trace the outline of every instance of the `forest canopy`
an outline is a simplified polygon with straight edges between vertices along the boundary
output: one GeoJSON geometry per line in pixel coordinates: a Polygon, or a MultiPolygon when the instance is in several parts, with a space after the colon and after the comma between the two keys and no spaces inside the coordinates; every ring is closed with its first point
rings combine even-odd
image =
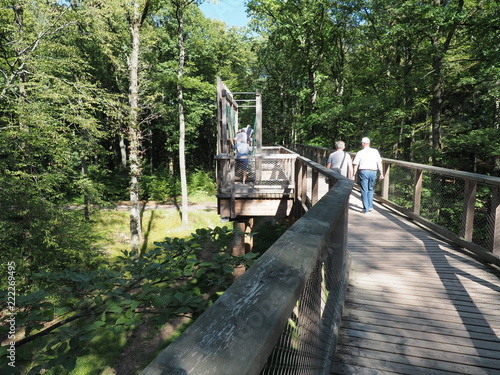
{"type": "MultiPolygon", "coordinates": [[[[151,176],[179,176],[179,142],[178,89],[181,80],[185,118],[185,153],[187,170],[213,171],[215,148],[215,84],[217,75],[234,91],[261,90],[264,104],[263,134],[265,145],[300,143],[331,147],[336,139],[345,140],[348,150],[356,151],[362,136],[370,136],[374,145],[387,157],[497,175],[500,168],[498,157],[500,113],[499,35],[500,13],[497,1],[435,1],[426,5],[416,1],[352,1],[310,0],[302,1],[254,0],[246,2],[251,21],[248,28],[228,28],[220,21],[205,19],[197,6],[200,1],[75,1],[33,2],[1,0],[0,122],[2,201],[12,206],[12,199],[44,199],[57,204],[85,195],[95,203],[128,199],[131,115],[136,114],[135,125],[139,141],[141,199],[149,199],[151,176]],[[129,71],[133,45],[130,33],[133,3],[137,5],[141,24],[137,74],[137,106],[131,112],[129,71]],[[177,16],[179,4],[183,4],[185,61],[182,78],[178,76],[179,49],[177,16]]],[[[253,123],[253,115],[242,113],[244,125],[253,123]]]]}

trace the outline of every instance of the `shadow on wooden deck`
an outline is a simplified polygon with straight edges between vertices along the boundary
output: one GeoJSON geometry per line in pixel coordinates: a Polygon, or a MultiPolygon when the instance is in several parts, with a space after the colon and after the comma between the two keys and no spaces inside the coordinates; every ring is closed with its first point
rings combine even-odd
{"type": "Polygon", "coordinates": [[[469,252],[449,243],[397,213],[377,204],[370,214],[362,214],[359,193],[353,192],[350,203],[348,244],[352,259],[352,268],[336,354],[333,360],[332,374],[475,374],[500,374],[500,273],[497,267],[486,264],[469,252]]]}

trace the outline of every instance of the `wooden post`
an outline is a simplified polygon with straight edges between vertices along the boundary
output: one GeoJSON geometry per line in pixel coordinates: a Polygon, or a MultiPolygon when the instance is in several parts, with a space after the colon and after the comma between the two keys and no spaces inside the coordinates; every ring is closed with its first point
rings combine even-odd
{"type": "Polygon", "coordinates": [[[217,182],[216,180],[217,186],[217,192],[220,192],[222,188],[223,184],[223,179],[227,168],[225,164],[227,163],[223,160],[219,159],[220,160],[216,160],[216,168],[217,182]]]}
{"type": "Polygon", "coordinates": [[[245,252],[248,253],[252,251],[253,249],[253,238],[252,234],[254,223],[254,218],[248,218],[246,227],[245,232],[245,252]]]}
{"type": "Polygon", "coordinates": [[[315,205],[317,203],[319,194],[318,195],[319,186],[318,175],[318,171],[314,169],[312,172],[312,193],[311,199],[312,205],[315,205]]]}
{"type": "Polygon", "coordinates": [[[235,218],[235,182],[236,174],[235,167],[236,163],[234,159],[232,157],[229,161],[230,165],[229,170],[230,170],[229,174],[230,178],[229,184],[230,188],[230,202],[231,218],[235,218]]]}
{"type": "Polygon", "coordinates": [[[220,92],[221,94],[221,84],[220,77],[217,77],[216,104],[217,102],[217,131],[218,129],[217,136],[217,154],[220,154],[224,152],[222,137],[223,139],[222,128],[222,110],[220,92]]]}
{"type": "Polygon", "coordinates": [[[227,141],[228,139],[227,127],[226,104],[225,98],[222,94],[223,88],[223,84],[220,78],[221,77],[217,77],[217,111],[218,141],[218,154],[225,153],[229,154],[227,141]]]}
{"type": "Polygon", "coordinates": [[[294,168],[294,202],[295,214],[298,218],[299,214],[298,205],[300,193],[300,188],[299,177],[300,169],[301,165],[300,160],[298,157],[295,159],[294,168]]]}
{"type": "MultiPolygon", "coordinates": [[[[245,221],[234,221],[233,225],[235,234],[234,238],[234,242],[232,254],[234,256],[240,256],[245,254],[245,245],[244,241],[245,233],[245,221]]],[[[234,270],[233,275],[234,280],[238,279],[244,272],[245,270],[242,265],[237,265],[234,270]]]]}
{"type": "Polygon", "coordinates": [[[300,189],[300,195],[301,201],[303,205],[306,205],[307,197],[307,164],[303,163],[301,163],[300,184],[301,188],[300,189]]]}
{"type": "Polygon", "coordinates": [[[463,221],[463,225],[461,229],[462,232],[461,235],[464,239],[468,241],[472,241],[473,236],[474,218],[475,204],[476,196],[477,182],[474,182],[468,179],[465,180],[464,194],[463,211],[465,216],[463,221]]]}
{"type": "Polygon", "coordinates": [[[257,154],[261,154],[262,152],[262,102],[260,90],[256,90],[256,142],[257,154]]]}
{"type": "Polygon", "coordinates": [[[421,202],[422,186],[422,179],[423,171],[419,169],[415,169],[414,182],[413,203],[413,211],[416,215],[420,215],[421,202]]]}
{"type": "MultiPolygon", "coordinates": [[[[253,226],[253,218],[246,218],[246,219],[235,221],[233,225],[235,233],[235,240],[232,252],[233,256],[240,256],[244,255],[252,250],[253,246],[253,240],[251,235],[253,226]]],[[[245,270],[244,265],[238,265],[234,270],[234,280],[237,280],[240,276],[244,274],[245,270]]]]}
{"type": "Polygon", "coordinates": [[[388,200],[389,191],[390,173],[390,164],[384,163],[383,164],[384,178],[382,181],[382,189],[381,194],[382,198],[388,200]]]}

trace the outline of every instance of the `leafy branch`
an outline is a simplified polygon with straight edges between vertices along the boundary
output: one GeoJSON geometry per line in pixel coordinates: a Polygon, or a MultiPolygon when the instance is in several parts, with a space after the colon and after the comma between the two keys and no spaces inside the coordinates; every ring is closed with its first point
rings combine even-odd
{"type": "MultiPolygon", "coordinates": [[[[256,254],[237,257],[231,256],[232,232],[225,227],[212,229],[198,229],[189,240],[175,238],[156,243],[157,248],[141,256],[126,251],[113,263],[105,263],[99,270],[80,272],[74,269],[56,273],[39,273],[35,276],[41,280],[39,284],[53,286],[49,289],[41,290],[19,297],[18,304],[20,308],[16,316],[16,326],[25,332],[24,337],[16,342],[20,362],[26,363],[26,368],[35,371],[61,366],[69,369],[76,364],[76,358],[89,351],[90,341],[101,332],[109,331],[116,335],[131,331],[150,319],[162,325],[174,317],[186,316],[195,317],[205,310],[217,295],[231,284],[233,268],[242,263],[248,264],[256,254]]],[[[1,320],[5,325],[0,332],[6,334],[8,314],[4,314],[1,320]]],[[[6,359],[7,346],[0,349],[1,361],[6,359]]]]}

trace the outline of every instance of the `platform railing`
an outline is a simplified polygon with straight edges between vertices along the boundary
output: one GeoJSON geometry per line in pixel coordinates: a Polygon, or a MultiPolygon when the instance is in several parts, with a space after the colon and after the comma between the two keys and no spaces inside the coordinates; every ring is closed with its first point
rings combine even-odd
{"type": "Polygon", "coordinates": [[[295,175],[306,177],[295,180],[304,214],[208,309],[174,342],[167,347],[140,375],[181,375],[204,374],[222,375],[293,374],[329,374],[331,358],[335,348],[338,329],[341,317],[349,269],[349,258],[347,250],[347,231],[349,198],[354,182],[328,170],[323,166],[302,157],[297,157],[295,175]],[[318,175],[314,180],[326,179],[332,187],[319,200],[314,182],[307,183],[306,178],[311,175],[318,175]]]}
{"type": "Polygon", "coordinates": [[[218,176],[217,180],[218,186],[218,193],[230,193],[236,188],[237,184],[242,185],[242,184],[256,188],[289,187],[294,184],[294,173],[296,154],[281,154],[276,154],[254,155],[238,157],[234,155],[217,155],[216,157],[218,176]]]}
{"type": "MultiPolygon", "coordinates": [[[[415,221],[425,226],[460,246],[473,252],[487,262],[500,266],[500,178],[491,176],[454,170],[409,162],[383,158],[383,163],[385,179],[377,183],[375,192],[379,201],[403,213],[415,221]]],[[[301,145],[297,145],[291,148],[299,153],[325,166],[329,154],[335,150],[325,148],[301,145]]]]}

